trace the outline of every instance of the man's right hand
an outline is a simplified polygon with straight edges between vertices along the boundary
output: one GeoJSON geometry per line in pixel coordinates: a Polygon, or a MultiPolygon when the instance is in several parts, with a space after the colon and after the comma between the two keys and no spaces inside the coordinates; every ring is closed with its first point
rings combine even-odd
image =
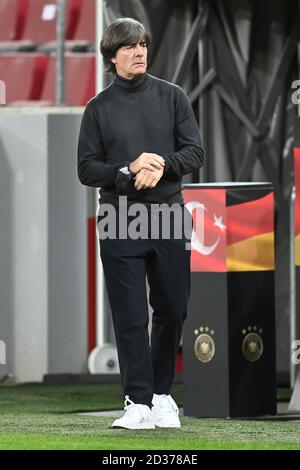
{"type": "Polygon", "coordinates": [[[163,169],[165,164],[164,159],[160,156],[156,154],[143,152],[138,158],[129,164],[129,168],[130,172],[136,174],[142,169],[156,170],[157,169],[163,169]]]}

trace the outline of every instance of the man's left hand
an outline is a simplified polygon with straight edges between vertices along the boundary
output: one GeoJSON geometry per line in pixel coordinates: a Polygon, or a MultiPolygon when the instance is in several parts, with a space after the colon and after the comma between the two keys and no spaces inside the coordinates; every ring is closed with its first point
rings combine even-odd
{"type": "Polygon", "coordinates": [[[152,170],[146,169],[141,169],[137,174],[134,179],[135,179],[135,183],[134,185],[137,190],[145,189],[150,188],[154,188],[163,175],[164,170],[163,168],[161,169],[152,170]]]}

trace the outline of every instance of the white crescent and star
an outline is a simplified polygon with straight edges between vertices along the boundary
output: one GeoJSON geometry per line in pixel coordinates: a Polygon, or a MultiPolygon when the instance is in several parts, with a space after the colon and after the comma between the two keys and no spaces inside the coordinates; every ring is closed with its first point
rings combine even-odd
{"type": "MultiPolygon", "coordinates": [[[[193,249],[197,251],[201,254],[207,256],[213,253],[217,247],[221,238],[219,234],[215,242],[211,245],[204,245],[204,229],[203,232],[203,237],[202,235],[203,240],[199,239],[195,230],[194,229],[192,233],[191,244],[193,249]]],[[[204,223],[204,211],[209,211],[204,205],[197,201],[190,201],[185,205],[192,215],[193,209],[200,209],[203,211],[202,215],[204,223]]],[[[226,228],[222,221],[223,216],[218,216],[213,212],[213,219],[214,221],[213,225],[219,228],[222,234],[226,228]]]]}
{"type": "Polygon", "coordinates": [[[213,225],[217,226],[222,232],[224,231],[226,227],[222,222],[222,220],[223,216],[218,217],[214,214],[213,213],[214,223],[213,225]]]}

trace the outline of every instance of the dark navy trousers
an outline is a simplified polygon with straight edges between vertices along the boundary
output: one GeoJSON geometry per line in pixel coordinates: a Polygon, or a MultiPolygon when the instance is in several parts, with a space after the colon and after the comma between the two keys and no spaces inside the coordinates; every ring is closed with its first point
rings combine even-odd
{"type": "MultiPolygon", "coordinates": [[[[174,379],[177,354],[181,339],[183,323],[186,317],[190,290],[190,251],[189,246],[191,231],[176,240],[174,234],[176,224],[181,223],[183,233],[185,221],[190,218],[188,225],[193,223],[190,215],[185,206],[181,206],[182,218],[180,223],[171,213],[170,220],[171,230],[169,239],[163,239],[160,228],[159,239],[151,239],[151,224],[155,217],[161,227],[164,212],[158,212],[150,217],[150,210],[147,214],[149,233],[149,239],[104,239],[100,239],[100,254],[103,266],[105,281],[112,314],[124,395],[128,395],[133,402],[150,405],[153,394],[169,394],[174,379]],[[149,302],[153,310],[151,340],[149,342],[148,327],[149,319],[146,286],[146,275],[150,289],[149,302]]],[[[128,217],[128,224],[134,218],[128,217]]]]}

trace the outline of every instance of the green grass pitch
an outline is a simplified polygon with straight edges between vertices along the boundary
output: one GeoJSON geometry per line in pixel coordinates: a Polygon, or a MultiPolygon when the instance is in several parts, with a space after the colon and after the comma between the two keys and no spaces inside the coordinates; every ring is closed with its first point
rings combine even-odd
{"type": "MultiPolygon", "coordinates": [[[[85,416],[78,413],[92,411],[102,411],[122,408],[122,395],[120,386],[115,384],[46,385],[41,384],[28,384],[24,385],[0,385],[0,449],[49,449],[53,450],[68,449],[74,450],[79,449],[133,450],[144,449],[164,450],[241,449],[300,449],[300,422],[250,420],[198,419],[182,417],[182,429],[159,429],[143,431],[129,431],[118,429],[111,429],[110,425],[114,418],[85,416]]],[[[182,386],[174,385],[172,393],[179,405],[182,401],[182,386]]],[[[289,393],[281,390],[279,398],[287,399],[289,393]]]]}

